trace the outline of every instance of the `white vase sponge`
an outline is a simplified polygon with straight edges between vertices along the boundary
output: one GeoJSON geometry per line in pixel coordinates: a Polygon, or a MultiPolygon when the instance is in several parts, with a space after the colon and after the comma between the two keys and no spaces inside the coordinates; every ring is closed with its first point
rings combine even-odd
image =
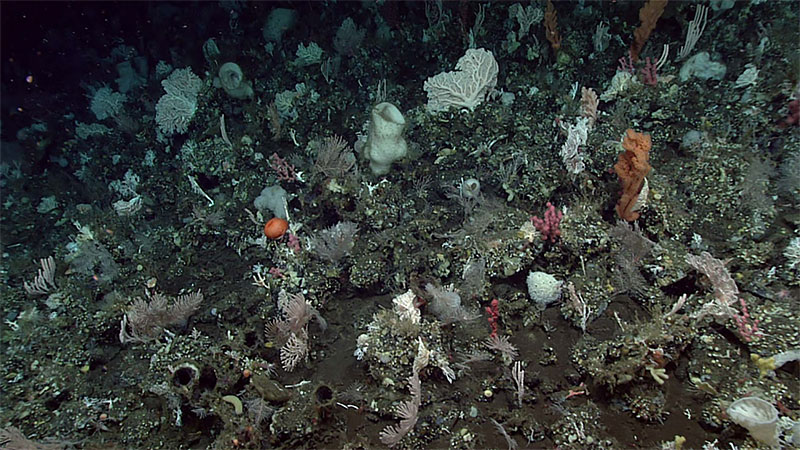
{"type": "Polygon", "coordinates": [[[372,110],[368,138],[363,152],[365,157],[370,161],[370,167],[374,175],[383,175],[388,173],[393,162],[403,158],[407,153],[407,145],[403,135],[406,125],[406,121],[399,109],[391,103],[384,102],[376,105],[372,110]]]}
{"type": "Polygon", "coordinates": [[[778,446],[778,413],[776,408],[770,403],[757,397],[744,397],[734,402],[728,407],[727,412],[732,421],[748,430],[752,438],[764,444],[771,446],[778,446]]]}

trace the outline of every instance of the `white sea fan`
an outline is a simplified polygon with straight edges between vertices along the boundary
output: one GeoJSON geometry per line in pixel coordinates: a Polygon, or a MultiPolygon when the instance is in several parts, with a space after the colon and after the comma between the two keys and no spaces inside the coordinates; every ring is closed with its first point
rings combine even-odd
{"type": "Polygon", "coordinates": [[[495,86],[497,82],[498,68],[497,62],[490,51],[483,49],[468,49],[463,57],[457,62],[456,71],[440,73],[427,79],[423,85],[428,97],[427,110],[431,112],[444,111],[452,107],[466,108],[472,111],[485,100],[486,96],[495,86]]]}
{"type": "Polygon", "coordinates": [[[190,68],[176,69],[170,76],[161,83],[166,93],[161,97],[156,105],[156,122],[161,132],[167,136],[177,133],[185,133],[197,109],[197,97],[203,86],[203,81],[193,73],[190,68]]]}
{"type": "Polygon", "coordinates": [[[188,130],[188,126],[196,111],[197,107],[196,99],[192,99],[169,94],[165,94],[160,99],[156,105],[156,122],[160,130],[163,134],[168,136],[177,133],[184,133],[188,130]]]}
{"type": "Polygon", "coordinates": [[[109,117],[116,117],[120,114],[127,99],[124,94],[112,91],[109,87],[102,87],[96,91],[92,97],[91,101],[90,110],[94,113],[98,120],[103,120],[109,117]]]}
{"type": "Polygon", "coordinates": [[[335,50],[340,54],[348,56],[353,54],[361,46],[367,30],[357,28],[352,18],[346,18],[338,29],[334,38],[333,45],[335,50]]]}
{"type": "Polygon", "coordinates": [[[162,81],[162,86],[167,93],[170,94],[195,100],[203,86],[203,81],[192,72],[191,68],[187,67],[182,69],[177,69],[170,74],[168,78],[162,81]]]}

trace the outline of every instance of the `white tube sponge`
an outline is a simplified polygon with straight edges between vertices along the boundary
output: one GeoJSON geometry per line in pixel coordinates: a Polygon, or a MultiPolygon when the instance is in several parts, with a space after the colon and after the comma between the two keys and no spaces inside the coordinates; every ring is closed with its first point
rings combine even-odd
{"type": "Polygon", "coordinates": [[[383,175],[389,172],[392,163],[406,156],[407,152],[407,145],[403,135],[406,124],[405,119],[397,107],[390,103],[384,102],[378,104],[372,109],[368,137],[363,151],[364,155],[370,162],[370,167],[374,175],[383,175]]]}
{"type": "Polygon", "coordinates": [[[748,430],[752,438],[761,443],[774,447],[778,447],[778,431],[777,422],[778,416],[776,408],[770,403],[757,397],[744,397],[734,402],[728,407],[727,412],[732,421],[748,430]]]}

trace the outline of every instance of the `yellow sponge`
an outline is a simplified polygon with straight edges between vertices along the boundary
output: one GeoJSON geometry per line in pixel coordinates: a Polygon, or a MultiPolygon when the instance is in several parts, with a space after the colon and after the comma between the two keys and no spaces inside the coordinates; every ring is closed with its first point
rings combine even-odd
{"type": "Polygon", "coordinates": [[[761,379],[765,376],[771,371],[775,370],[777,368],[774,357],[764,358],[756,354],[751,354],[751,359],[756,365],[759,370],[761,379]]]}

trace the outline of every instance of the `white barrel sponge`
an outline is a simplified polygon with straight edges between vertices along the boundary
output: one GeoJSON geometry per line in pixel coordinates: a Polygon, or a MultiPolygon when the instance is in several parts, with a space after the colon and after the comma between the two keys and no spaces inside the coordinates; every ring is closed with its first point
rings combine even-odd
{"type": "Polygon", "coordinates": [[[530,298],[543,310],[547,305],[556,301],[560,298],[563,282],[558,280],[552,275],[542,272],[530,272],[527,278],[527,284],[530,298]]]}
{"type": "Polygon", "coordinates": [[[375,106],[372,111],[367,141],[363,151],[364,155],[370,162],[370,167],[374,175],[383,175],[389,172],[392,163],[406,156],[407,152],[407,145],[403,133],[406,125],[406,121],[399,109],[391,103],[383,102],[375,106]]]}
{"type": "Polygon", "coordinates": [[[744,397],[734,402],[728,407],[727,412],[732,421],[748,430],[752,438],[761,443],[774,447],[778,446],[777,409],[770,403],[757,397],[744,397]]]}
{"type": "Polygon", "coordinates": [[[219,84],[225,91],[229,95],[234,98],[239,99],[251,98],[254,94],[251,83],[245,80],[242,70],[238,64],[231,62],[227,62],[220,67],[218,74],[218,78],[214,80],[216,85],[219,84]]]}
{"type": "Polygon", "coordinates": [[[280,43],[284,33],[295,25],[297,21],[297,13],[295,10],[283,8],[277,8],[271,11],[263,28],[262,31],[263,36],[266,42],[275,42],[280,43]]]}
{"type": "Polygon", "coordinates": [[[286,209],[287,201],[289,200],[287,192],[279,185],[266,186],[254,201],[254,205],[257,210],[261,212],[271,211],[274,216],[283,219],[288,219],[288,215],[286,209]]]}

